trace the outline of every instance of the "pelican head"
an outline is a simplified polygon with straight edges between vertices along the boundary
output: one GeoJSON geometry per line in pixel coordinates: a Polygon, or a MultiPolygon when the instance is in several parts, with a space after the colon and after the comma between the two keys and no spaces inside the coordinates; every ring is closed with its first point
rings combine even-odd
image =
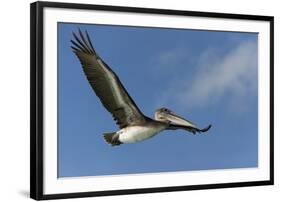
{"type": "Polygon", "coordinates": [[[155,113],[155,120],[162,122],[184,126],[192,127],[196,128],[196,126],[191,122],[176,114],[172,111],[169,109],[162,107],[164,108],[157,109],[155,113]]]}
{"type": "Polygon", "coordinates": [[[155,112],[154,116],[155,120],[162,122],[170,123],[170,119],[169,121],[168,117],[172,111],[168,109],[163,107],[164,108],[157,109],[155,112]]]}

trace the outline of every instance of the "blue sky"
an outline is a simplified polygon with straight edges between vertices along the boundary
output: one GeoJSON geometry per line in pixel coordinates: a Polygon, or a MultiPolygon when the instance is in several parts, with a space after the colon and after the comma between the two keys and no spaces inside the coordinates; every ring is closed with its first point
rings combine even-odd
{"type": "Polygon", "coordinates": [[[146,28],[59,23],[58,40],[58,109],[58,159],[58,177],[125,174],[182,171],[216,169],[245,168],[258,166],[258,134],[257,123],[258,119],[257,58],[257,45],[258,35],[250,33],[219,32],[176,29],[146,28]],[[110,114],[103,107],[87,81],[78,60],[71,50],[70,43],[73,31],[77,32],[79,28],[88,31],[96,50],[103,59],[117,74],[131,96],[142,111],[146,116],[153,117],[156,108],[166,107],[195,123],[200,127],[204,127],[210,123],[214,126],[207,133],[195,136],[185,131],[165,131],[151,139],[135,144],[124,144],[118,147],[112,147],[104,142],[102,134],[106,132],[113,132],[118,130],[110,114]]]}

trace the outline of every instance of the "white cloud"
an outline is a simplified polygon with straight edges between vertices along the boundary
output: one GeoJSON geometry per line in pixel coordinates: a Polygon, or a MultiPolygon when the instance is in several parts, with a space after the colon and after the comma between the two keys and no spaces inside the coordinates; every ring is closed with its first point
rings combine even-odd
{"type": "Polygon", "coordinates": [[[205,50],[200,56],[200,58],[196,68],[196,72],[191,80],[172,81],[170,87],[161,98],[161,102],[170,103],[177,103],[186,108],[203,107],[207,107],[217,102],[225,95],[231,98],[230,102],[234,103],[237,102],[247,95],[255,95],[257,88],[257,46],[255,42],[251,41],[247,41],[239,44],[235,49],[224,55],[213,49],[205,50]]]}
{"type": "Polygon", "coordinates": [[[157,61],[160,65],[161,66],[168,66],[170,67],[172,65],[182,63],[186,61],[189,57],[189,51],[186,49],[179,47],[172,49],[164,51],[165,52],[160,53],[158,57],[157,56],[157,61]]]}

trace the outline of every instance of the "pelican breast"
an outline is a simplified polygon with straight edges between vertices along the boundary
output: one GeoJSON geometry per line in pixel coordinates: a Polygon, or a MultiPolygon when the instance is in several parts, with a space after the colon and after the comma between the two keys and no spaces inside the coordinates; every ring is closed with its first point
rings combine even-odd
{"type": "Polygon", "coordinates": [[[166,126],[164,125],[159,125],[155,126],[149,125],[144,125],[142,126],[130,126],[122,129],[117,132],[117,133],[119,136],[119,141],[121,141],[123,143],[134,143],[148,139],[154,136],[160,132],[166,129],[166,126]]]}

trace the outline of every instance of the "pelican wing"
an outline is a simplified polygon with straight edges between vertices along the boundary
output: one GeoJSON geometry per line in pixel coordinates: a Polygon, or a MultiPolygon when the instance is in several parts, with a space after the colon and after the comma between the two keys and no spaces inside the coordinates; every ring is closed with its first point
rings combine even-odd
{"type": "Polygon", "coordinates": [[[213,125],[208,125],[208,126],[202,129],[200,129],[194,126],[188,125],[175,124],[171,123],[167,129],[174,130],[181,129],[186,130],[193,133],[194,134],[196,134],[196,132],[200,133],[203,132],[203,133],[208,131],[211,127],[213,125]]]}
{"type": "Polygon", "coordinates": [[[99,98],[104,107],[110,112],[120,128],[145,122],[145,117],[134,102],[128,93],[115,73],[111,69],[98,55],[93,47],[87,31],[85,36],[79,29],[79,37],[73,32],[74,40],[71,40],[73,46],[71,46],[74,52],[77,56],[82,64],[83,70],[92,88],[96,94],[99,98]]]}

